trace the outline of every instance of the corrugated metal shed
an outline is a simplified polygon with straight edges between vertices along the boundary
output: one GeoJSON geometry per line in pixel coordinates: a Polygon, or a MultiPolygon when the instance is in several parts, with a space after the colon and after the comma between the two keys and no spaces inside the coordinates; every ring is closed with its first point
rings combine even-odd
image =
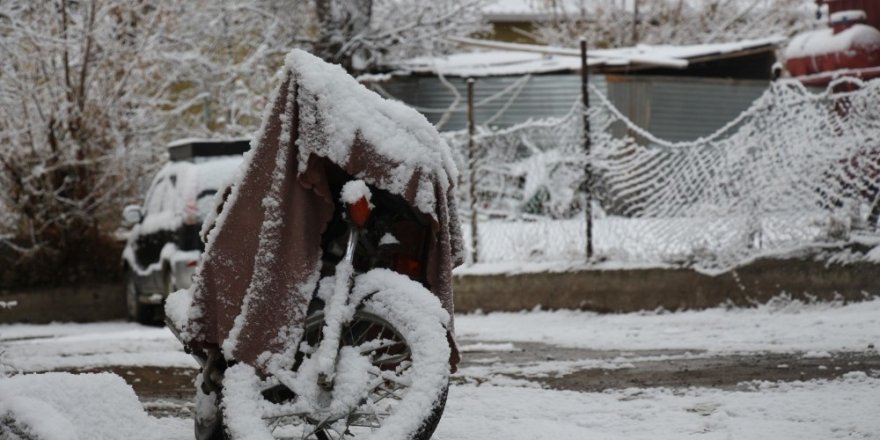
{"type": "MultiPolygon", "coordinates": [[[[590,80],[627,117],[659,138],[671,141],[688,141],[711,134],[735,118],[766,90],[769,84],[768,80],[737,80],[683,77],[603,75],[591,75],[590,80]]],[[[475,118],[476,124],[507,127],[533,119],[564,116],[580,98],[579,74],[567,73],[549,75],[484,77],[475,79],[475,102],[481,104],[476,107],[475,118]],[[484,101],[498,94],[494,100],[484,101]]],[[[420,110],[432,123],[437,124],[454,99],[454,94],[435,76],[410,76],[394,78],[380,85],[380,91],[420,110]]],[[[457,109],[439,129],[446,131],[466,129],[466,79],[448,77],[448,81],[461,96],[457,109]]],[[[630,134],[622,131],[614,134],[621,136],[630,134]]]]}
{"type": "Polygon", "coordinates": [[[713,133],[735,118],[750,106],[755,99],[765,92],[769,84],[767,80],[736,80],[650,76],[617,76],[607,75],[607,93],[611,102],[634,122],[659,138],[671,141],[690,141],[713,133]]]}
{"type": "MultiPolygon", "coordinates": [[[[475,122],[479,125],[506,127],[532,119],[560,116],[566,115],[580,98],[580,78],[578,74],[565,73],[559,74],[524,76],[504,76],[476,78],[474,88],[475,122]]],[[[382,94],[402,101],[423,113],[431,123],[437,124],[454,101],[455,95],[437,76],[400,76],[374,86],[382,94]]],[[[460,97],[457,107],[440,129],[446,131],[465,129],[467,122],[466,80],[462,78],[447,78],[448,83],[455,88],[460,97]]],[[[590,76],[591,83],[604,93],[605,89],[604,75],[590,76]]]]}

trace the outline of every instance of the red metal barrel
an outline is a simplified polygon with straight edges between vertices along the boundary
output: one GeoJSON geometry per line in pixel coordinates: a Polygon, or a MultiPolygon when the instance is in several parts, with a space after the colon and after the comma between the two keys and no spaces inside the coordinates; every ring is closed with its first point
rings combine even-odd
{"type": "Polygon", "coordinates": [[[816,0],[829,6],[829,27],[799,34],[793,38],[783,53],[786,70],[795,78],[808,85],[824,86],[836,77],[847,76],[869,79],[880,76],[880,29],[869,24],[880,20],[880,0],[816,0]],[[863,6],[870,11],[871,15],[865,10],[842,8],[863,6]]]}
{"type": "Polygon", "coordinates": [[[819,5],[826,4],[829,10],[829,15],[838,12],[850,10],[860,10],[865,12],[867,16],[866,23],[876,28],[880,29],[880,0],[818,0],[815,2],[819,5]]]}

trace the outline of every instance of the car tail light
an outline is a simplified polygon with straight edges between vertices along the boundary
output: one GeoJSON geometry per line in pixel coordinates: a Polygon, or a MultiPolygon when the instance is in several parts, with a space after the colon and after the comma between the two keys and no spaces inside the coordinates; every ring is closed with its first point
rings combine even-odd
{"type": "Polygon", "coordinates": [[[184,211],[184,224],[191,225],[195,225],[198,221],[198,206],[196,200],[190,200],[185,204],[184,211]]]}
{"type": "Polygon", "coordinates": [[[371,213],[371,209],[369,201],[364,196],[354,203],[350,204],[348,207],[349,214],[352,221],[357,227],[363,227],[369,219],[371,213]]]}
{"type": "Polygon", "coordinates": [[[192,260],[188,262],[187,261],[186,267],[193,268],[198,266],[198,261],[196,260],[192,260]]]}
{"type": "Polygon", "coordinates": [[[397,254],[393,260],[393,267],[396,272],[416,279],[421,278],[422,265],[420,260],[414,256],[397,254]]]}

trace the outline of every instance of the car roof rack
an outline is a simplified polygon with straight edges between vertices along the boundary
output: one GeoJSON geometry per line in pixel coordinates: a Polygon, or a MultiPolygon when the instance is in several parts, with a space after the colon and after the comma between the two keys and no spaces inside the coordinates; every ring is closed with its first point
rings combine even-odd
{"type": "Polygon", "coordinates": [[[175,141],[168,145],[168,150],[171,161],[194,161],[197,157],[206,157],[241,155],[250,149],[250,139],[244,138],[239,139],[223,140],[199,139],[183,139],[175,141]]]}

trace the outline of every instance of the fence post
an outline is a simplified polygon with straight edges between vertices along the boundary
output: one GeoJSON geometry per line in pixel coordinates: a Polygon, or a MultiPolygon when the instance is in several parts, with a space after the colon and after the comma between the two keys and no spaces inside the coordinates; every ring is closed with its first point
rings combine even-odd
{"type": "Polygon", "coordinates": [[[581,86],[583,113],[583,146],[587,160],[585,167],[586,198],[585,206],[586,228],[586,254],[587,260],[592,260],[594,253],[592,228],[593,230],[592,213],[592,172],[590,163],[591,143],[589,113],[589,90],[587,56],[587,45],[586,40],[582,38],[580,42],[581,66],[581,86]]]}
{"type": "Polygon", "coordinates": [[[479,239],[477,220],[476,187],[476,170],[477,166],[476,155],[474,109],[474,98],[473,94],[474,82],[474,78],[468,78],[467,83],[468,119],[468,170],[469,174],[468,179],[469,191],[471,238],[471,257],[472,263],[478,263],[479,239]]]}

